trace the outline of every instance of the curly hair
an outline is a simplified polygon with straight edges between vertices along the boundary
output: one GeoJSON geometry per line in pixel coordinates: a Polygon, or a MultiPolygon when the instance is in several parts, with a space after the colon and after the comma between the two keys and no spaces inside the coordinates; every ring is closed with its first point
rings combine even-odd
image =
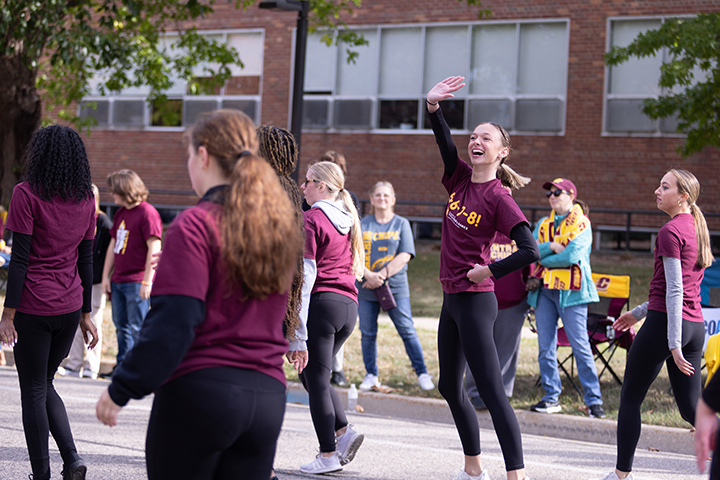
{"type": "Polygon", "coordinates": [[[90,168],[84,144],[79,134],[74,130],[68,127],[57,125],[52,125],[40,129],[34,134],[24,154],[23,161],[26,167],[25,179],[34,193],[44,200],[48,201],[57,196],[65,201],[73,199],[78,203],[92,196],[92,186],[90,168]]]}

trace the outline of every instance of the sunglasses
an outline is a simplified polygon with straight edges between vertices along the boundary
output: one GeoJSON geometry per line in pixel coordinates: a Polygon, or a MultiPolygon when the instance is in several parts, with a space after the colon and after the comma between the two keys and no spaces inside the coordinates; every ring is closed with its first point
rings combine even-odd
{"type": "Polygon", "coordinates": [[[321,183],[320,182],[314,179],[306,178],[304,184],[306,185],[312,182],[319,183],[321,183]]]}
{"type": "Polygon", "coordinates": [[[569,195],[571,193],[564,190],[556,190],[554,191],[548,191],[545,193],[548,198],[552,196],[558,197],[562,194],[565,193],[569,195]]]}

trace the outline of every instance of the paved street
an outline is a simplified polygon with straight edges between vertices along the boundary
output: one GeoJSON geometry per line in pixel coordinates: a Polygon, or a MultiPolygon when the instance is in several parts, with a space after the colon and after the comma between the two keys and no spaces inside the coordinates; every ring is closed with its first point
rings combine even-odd
{"type": "MultiPolygon", "coordinates": [[[[325,477],[371,480],[450,479],[463,465],[459,439],[453,426],[446,423],[392,419],[376,415],[350,415],[358,431],[365,433],[366,439],[355,460],[342,472],[325,477]]],[[[146,478],[144,467],[144,435],[151,404],[149,399],[132,403],[120,414],[120,424],[113,428],[104,427],[95,419],[94,404],[107,382],[68,378],[56,379],[56,386],[66,404],[79,451],[89,465],[88,480],[130,480],[146,478]]],[[[614,466],[614,446],[531,435],[523,435],[528,475],[534,480],[592,479],[600,477],[614,466]]],[[[10,367],[0,367],[0,479],[25,479],[30,472],[21,423],[19,392],[15,370],[10,367]]],[[[289,403],[275,461],[280,480],[320,478],[301,474],[297,466],[312,460],[317,445],[307,406],[289,403]]],[[[642,450],[636,454],[635,480],[697,480],[708,477],[698,474],[692,455],[642,450]]],[[[501,453],[494,432],[482,429],[483,462],[493,480],[505,479],[501,453]]],[[[55,446],[51,440],[51,455],[54,478],[59,478],[61,461],[55,446]]]]}

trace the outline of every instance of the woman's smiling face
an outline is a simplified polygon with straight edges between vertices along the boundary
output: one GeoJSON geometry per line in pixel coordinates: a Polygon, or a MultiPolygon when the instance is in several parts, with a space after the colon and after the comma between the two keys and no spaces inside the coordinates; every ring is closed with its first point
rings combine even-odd
{"type": "Polygon", "coordinates": [[[509,149],[503,145],[500,132],[494,125],[487,123],[482,123],[476,127],[470,137],[468,145],[468,153],[472,165],[490,164],[501,159],[506,157],[509,153],[509,149]]]}

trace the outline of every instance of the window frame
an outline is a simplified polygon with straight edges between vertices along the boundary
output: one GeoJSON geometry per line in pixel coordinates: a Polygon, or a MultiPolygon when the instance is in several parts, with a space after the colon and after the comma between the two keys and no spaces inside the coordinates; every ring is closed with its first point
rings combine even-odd
{"type": "MultiPolygon", "coordinates": [[[[181,126],[156,126],[152,125],[153,106],[146,96],[134,94],[130,95],[123,95],[122,92],[108,95],[89,95],[85,97],[78,104],[78,115],[80,115],[84,103],[91,102],[108,102],[108,125],[91,125],[90,128],[94,130],[143,130],[160,132],[165,131],[184,131],[189,125],[184,124],[185,99],[206,101],[215,100],[217,109],[222,108],[223,101],[244,100],[250,100],[255,102],[255,114],[251,118],[255,123],[259,123],[263,93],[263,80],[265,64],[265,28],[248,28],[244,29],[231,29],[199,30],[198,35],[215,36],[222,36],[222,41],[228,43],[228,35],[239,34],[260,34],[261,53],[258,94],[247,95],[225,94],[223,90],[227,87],[222,87],[223,93],[216,95],[193,95],[185,93],[184,95],[172,94],[167,95],[167,100],[183,100],[181,126]],[[143,124],[139,125],[116,125],[113,120],[115,102],[125,100],[144,101],[143,124]]],[[[164,36],[175,36],[180,33],[176,31],[168,31],[164,36]]]]}
{"type": "MultiPolygon", "coordinates": [[[[608,129],[609,103],[613,100],[637,100],[641,102],[651,98],[657,99],[661,95],[669,93],[667,89],[659,86],[661,70],[657,70],[657,83],[652,86],[659,90],[660,94],[652,95],[613,94],[609,93],[612,66],[605,64],[604,69],[603,102],[601,136],[606,137],[682,138],[687,135],[677,132],[664,132],[662,126],[663,121],[676,121],[672,119],[660,119],[654,120],[643,114],[645,118],[654,125],[653,131],[613,131],[608,129]]],[[[608,17],[606,21],[606,41],[605,52],[609,52],[612,47],[613,22],[659,21],[661,25],[668,19],[675,18],[692,18],[696,15],[688,14],[679,14],[677,15],[649,15],[627,16],[616,16],[608,17]]],[[[669,60],[669,50],[663,46],[661,60],[661,65],[669,60]]]]}
{"type": "MultiPolygon", "coordinates": [[[[470,114],[470,100],[508,100],[511,106],[510,113],[513,127],[507,131],[513,135],[554,136],[564,136],[566,131],[568,96],[571,19],[566,17],[549,18],[463,22],[415,23],[365,25],[349,25],[349,29],[360,31],[374,30],[378,44],[373,79],[375,93],[370,95],[345,95],[335,94],[338,88],[338,65],[340,55],[344,55],[337,46],[333,45],[333,68],[332,74],[333,90],[330,94],[304,94],[304,100],[328,100],[328,125],[320,127],[303,124],[303,131],[351,134],[356,133],[389,134],[426,134],[431,130],[424,128],[424,118],[425,114],[424,101],[426,92],[422,92],[426,65],[427,59],[427,28],[460,27],[467,27],[467,53],[465,61],[465,78],[471,78],[473,38],[473,30],[477,27],[487,25],[512,25],[515,29],[514,73],[515,81],[512,93],[505,95],[475,94],[466,85],[464,94],[457,99],[465,102],[463,129],[453,129],[459,132],[471,132],[476,125],[468,125],[470,114]],[[521,26],[533,24],[564,24],[565,49],[562,53],[565,60],[565,78],[564,93],[559,95],[535,94],[519,93],[521,34],[521,26]],[[418,94],[396,95],[380,93],[380,67],[382,56],[382,30],[406,29],[420,29],[422,66],[418,67],[424,75],[418,78],[416,87],[420,90],[418,94]],[[559,130],[545,130],[533,131],[515,129],[515,118],[517,103],[523,100],[556,100],[561,102],[559,130]],[[356,100],[368,99],[372,102],[370,127],[366,128],[338,128],[334,126],[334,102],[338,100],[356,100]],[[418,119],[414,128],[380,128],[380,113],[381,101],[417,100],[418,104],[418,119]]],[[[292,97],[287,111],[291,112],[292,97]]],[[[293,65],[296,58],[293,54],[293,65]]]]}

